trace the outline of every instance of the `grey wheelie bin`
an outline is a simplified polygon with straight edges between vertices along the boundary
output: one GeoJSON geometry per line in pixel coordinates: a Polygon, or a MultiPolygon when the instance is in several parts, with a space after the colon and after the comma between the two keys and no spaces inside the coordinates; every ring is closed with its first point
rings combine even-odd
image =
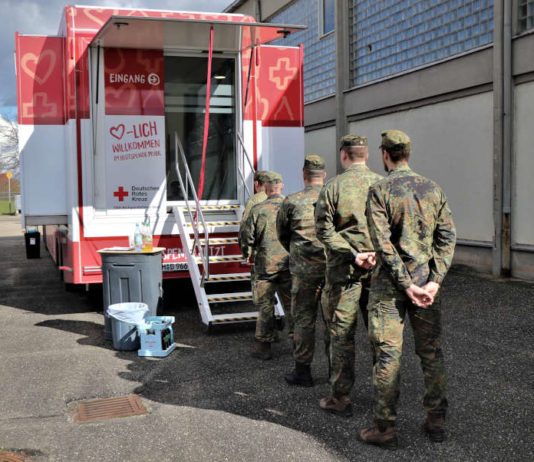
{"type": "Polygon", "coordinates": [[[104,311],[105,321],[104,335],[106,339],[111,340],[111,321],[106,312],[108,307],[113,304],[132,302],[141,302],[147,304],[150,316],[157,316],[161,306],[163,293],[162,284],[162,254],[165,248],[156,247],[150,252],[142,252],[107,249],[103,249],[99,251],[102,258],[103,290],[104,311]]]}

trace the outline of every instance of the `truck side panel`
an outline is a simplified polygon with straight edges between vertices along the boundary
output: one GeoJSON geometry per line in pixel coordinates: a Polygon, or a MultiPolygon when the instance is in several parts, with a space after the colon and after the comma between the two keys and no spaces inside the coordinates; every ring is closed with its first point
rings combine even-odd
{"type": "Polygon", "coordinates": [[[304,153],[303,76],[303,49],[299,47],[286,47],[264,45],[255,48],[251,67],[250,68],[250,51],[245,51],[242,56],[243,107],[245,136],[245,144],[248,152],[255,161],[257,169],[275,170],[282,174],[285,186],[284,193],[288,194],[299,190],[303,187],[301,175],[294,174],[302,169],[304,153]]]}
{"type": "Polygon", "coordinates": [[[64,147],[65,104],[64,99],[64,75],[63,68],[65,39],[61,37],[37,36],[25,36],[16,34],[16,51],[18,106],[19,136],[21,157],[22,187],[22,205],[25,225],[52,224],[66,223],[67,210],[66,195],[66,153],[64,147]]]}

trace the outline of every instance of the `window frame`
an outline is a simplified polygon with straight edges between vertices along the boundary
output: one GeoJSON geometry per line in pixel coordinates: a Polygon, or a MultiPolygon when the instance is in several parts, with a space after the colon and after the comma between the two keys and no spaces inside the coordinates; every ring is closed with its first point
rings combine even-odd
{"type": "MultiPolygon", "coordinates": [[[[215,204],[220,205],[236,205],[240,204],[240,199],[243,195],[244,186],[239,180],[239,168],[243,168],[240,164],[238,132],[239,123],[242,119],[241,108],[241,80],[239,77],[241,74],[241,54],[233,52],[222,52],[215,55],[218,58],[226,58],[234,60],[235,94],[235,106],[234,123],[235,130],[234,137],[234,141],[236,161],[236,199],[228,199],[212,200],[202,199],[200,204],[211,205],[215,204]]],[[[165,48],[164,51],[164,57],[182,57],[207,58],[206,54],[198,51],[165,48]]],[[[182,206],[187,202],[183,200],[170,200],[165,196],[165,202],[168,208],[174,206],[182,206]]],[[[166,174],[167,172],[167,163],[166,165],[166,174]]]]}
{"type": "Polygon", "coordinates": [[[529,4],[534,4],[534,1],[530,0],[515,0],[514,3],[513,14],[515,17],[513,22],[515,26],[515,33],[517,34],[530,33],[534,32],[534,12],[532,15],[528,15],[528,10],[529,4]],[[521,16],[520,10],[523,5],[526,6],[527,12],[527,16],[521,16]],[[529,18],[532,18],[532,26],[528,27],[528,22],[529,18]],[[525,21],[525,24],[523,28],[522,22],[525,21]]]}
{"type": "Polygon", "coordinates": [[[325,31],[325,14],[326,0],[317,0],[318,14],[318,19],[319,39],[321,39],[335,33],[336,11],[336,1],[334,0],[332,2],[334,9],[334,22],[332,30],[325,31]]]}

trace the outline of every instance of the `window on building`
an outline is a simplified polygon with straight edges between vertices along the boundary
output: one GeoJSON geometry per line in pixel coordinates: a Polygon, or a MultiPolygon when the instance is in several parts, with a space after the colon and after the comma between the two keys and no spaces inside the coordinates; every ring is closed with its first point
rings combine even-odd
{"type": "Polygon", "coordinates": [[[320,24],[321,35],[325,35],[335,30],[335,0],[319,0],[320,5],[321,9],[321,26],[320,24]]]}
{"type": "Polygon", "coordinates": [[[521,32],[534,28],[534,0],[519,0],[519,12],[518,16],[519,22],[519,27],[521,32]]]}
{"type": "MultiPolygon", "coordinates": [[[[386,1],[366,0],[352,0],[352,6],[350,11],[352,28],[350,40],[351,48],[351,81],[353,85],[359,85],[411,70],[438,61],[490,44],[493,38],[493,0],[391,0],[386,1]]],[[[523,3],[534,4],[534,0],[518,0],[523,3]]]]}
{"type": "MultiPolygon", "coordinates": [[[[336,61],[335,34],[331,33],[324,35],[320,33],[323,29],[322,21],[324,0],[295,0],[269,18],[270,22],[277,24],[300,24],[307,25],[307,29],[289,35],[274,42],[275,45],[286,46],[295,46],[304,45],[304,99],[306,103],[333,95],[336,88],[336,61]]],[[[334,30],[335,16],[333,12],[335,4],[332,0],[330,9],[332,12],[330,22],[334,30]]]]}

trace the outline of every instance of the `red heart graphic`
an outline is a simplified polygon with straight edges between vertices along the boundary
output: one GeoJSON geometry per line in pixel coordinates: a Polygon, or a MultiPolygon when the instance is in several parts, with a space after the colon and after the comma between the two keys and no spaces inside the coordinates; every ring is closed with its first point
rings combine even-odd
{"type": "Polygon", "coordinates": [[[83,10],[84,15],[91,21],[90,26],[94,27],[96,24],[99,28],[103,26],[110,16],[119,14],[119,10],[115,9],[110,11],[109,9],[100,9],[102,8],[93,9],[89,8],[83,10]]]}
{"type": "Polygon", "coordinates": [[[118,125],[110,128],[110,134],[114,137],[119,140],[122,139],[123,136],[125,131],[125,127],[124,124],[120,124],[118,125]]]}
{"type": "Polygon", "coordinates": [[[45,50],[40,53],[40,55],[36,55],[32,53],[26,53],[21,60],[21,65],[26,74],[35,80],[39,85],[43,85],[50,77],[54,69],[57,58],[53,50],[45,50]]]}

